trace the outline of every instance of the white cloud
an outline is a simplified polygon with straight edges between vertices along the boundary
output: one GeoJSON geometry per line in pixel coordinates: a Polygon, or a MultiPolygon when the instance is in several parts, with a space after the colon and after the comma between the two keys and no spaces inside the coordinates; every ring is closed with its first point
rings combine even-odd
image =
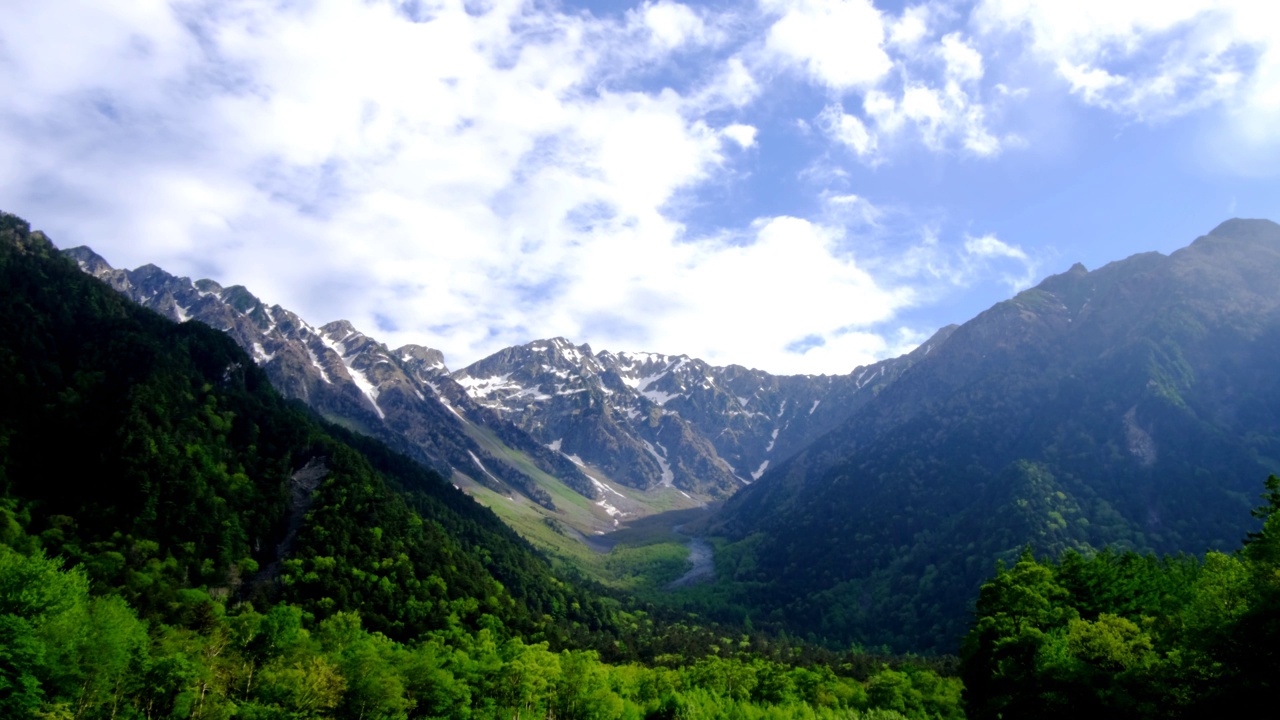
{"type": "Polygon", "coordinates": [[[754,101],[761,92],[761,88],[741,57],[736,55],[725,61],[705,87],[701,89],[693,99],[692,104],[702,107],[714,107],[724,105],[740,108],[754,101]]]}
{"type": "Polygon", "coordinates": [[[1051,0],[982,0],[973,12],[973,25],[988,43],[997,44],[1010,36],[1026,43],[1031,61],[1040,63],[1084,103],[1142,123],[1158,123],[1193,114],[1205,114],[1207,119],[1197,151],[1202,162],[1238,175],[1271,176],[1280,171],[1280,137],[1272,130],[1280,124],[1280,36],[1274,31],[1280,22],[1280,6],[1266,0],[1222,0],[1210,3],[1193,0],[1154,2],[1083,0],[1068,3],[1051,0]]]}
{"type": "MultiPolygon", "coordinates": [[[[885,267],[877,267],[880,276],[887,281],[894,275],[902,279],[925,278],[943,282],[944,286],[966,287],[995,276],[1012,291],[1028,288],[1039,274],[1040,262],[1020,246],[1002,241],[993,234],[966,237],[959,248],[949,247],[942,242],[938,227],[924,226],[920,231],[919,241],[911,245],[885,267]]],[[[942,287],[931,286],[931,292],[946,292],[942,287]]]]}
{"type": "Polygon", "coordinates": [[[923,3],[906,8],[902,15],[889,23],[888,38],[890,44],[907,49],[911,49],[921,42],[929,34],[929,17],[933,6],[923,3]]]}
{"type": "Polygon", "coordinates": [[[1067,3],[1044,0],[983,0],[974,12],[975,24],[988,34],[1012,32],[1027,35],[1034,53],[1045,60],[1085,102],[1144,121],[1162,121],[1220,103],[1262,105],[1269,88],[1257,82],[1280,65],[1275,30],[1280,14],[1273,3],[1250,0],[1226,0],[1209,4],[1195,0],[1170,0],[1160,3],[1089,0],[1067,3]]]}
{"type": "Polygon", "coordinates": [[[908,81],[898,98],[881,91],[868,92],[864,100],[863,109],[882,135],[898,134],[908,127],[916,131],[926,147],[939,153],[946,150],[957,141],[963,149],[974,156],[989,157],[996,155],[1012,140],[1008,137],[1001,139],[992,134],[988,127],[986,108],[970,96],[958,82],[950,81],[940,88],[908,81]]]}
{"type": "Polygon", "coordinates": [[[960,82],[974,82],[979,80],[984,76],[983,57],[960,33],[954,32],[944,36],[941,41],[939,52],[945,63],[947,78],[960,82]]]}
{"type": "Polygon", "coordinates": [[[901,310],[992,279],[1023,288],[1038,272],[1037,254],[991,234],[944,241],[940,223],[904,220],[857,177],[913,148],[963,158],[996,158],[1018,140],[1003,111],[1041,93],[1017,52],[1023,39],[1059,93],[1131,117],[1154,118],[1222,105],[1238,135],[1274,145],[1280,109],[1280,65],[1261,5],[1164,3],[1149,16],[1126,3],[983,1],[971,17],[952,2],[923,2],[896,13],[878,11],[868,0],[767,0],[756,10],[698,8],[663,0],[604,17],[518,0],[473,4],[442,0],[410,6],[386,0],[262,4],[248,0],[114,3],[15,0],[0,33],[0,201],[68,244],[91,243],[119,266],[155,262],[175,272],[241,283],[319,323],[344,316],[382,340],[437,345],[455,365],[533,337],[563,335],[602,346],[682,352],[779,371],[841,371],[901,350],[919,337],[894,319],[901,310]],[[761,191],[787,196],[761,211],[749,202],[730,208],[735,228],[709,231],[687,208],[748,192],[740,178],[769,183],[763,157],[793,150],[806,173],[796,189],[781,178],[761,191]],[[811,336],[823,340],[801,353],[786,349],[811,336]]]}
{"type": "Polygon", "coordinates": [[[844,238],[841,230],[794,217],[776,217],[756,222],[748,236],[731,243],[692,243],[663,249],[668,258],[627,254],[626,259],[642,266],[619,277],[618,266],[623,257],[608,252],[587,261],[579,272],[600,277],[599,283],[581,287],[571,300],[635,321],[651,315],[664,330],[653,349],[669,351],[701,346],[703,358],[720,363],[738,362],[791,372],[846,371],[878,357],[888,346],[872,333],[840,332],[848,326],[863,328],[887,320],[914,298],[910,289],[885,287],[837,247],[844,238]],[[785,351],[786,346],[808,335],[826,336],[829,343],[801,354],[785,351]],[[638,286],[663,301],[636,306],[638,286]],[[629,295],[610,290],[628,279],[639,279],[629,295]]]}
{"type": "MultiPolygon", "coordinates": [[[[762,91],[746,61],[731,50],[692,78],[686,88],[612,89],[629,68],[649,72],[692,46],[724,42],[701,16],[673,3],[650,4],[615,21],[542,12],[518,2],[495,3],[479,15],[448,1],[429,7],[429,21],[412,22],[394,4],[327,1],[298,7],[232,3],[145,5],[147,12],[31,3],[16,31],[0,29],[5,51],[33,50],[15,39],[91,32],[78,21],[89,17],[101,32],[91,43],[59,53],[60,67],[0,60],[10,94],[23,100],[0,108],[1,186],[15,189],[34,178],[42,195],[5,192],[5,201],[67,245],[89,242],[117,266],[157,263],[173,272],[242,284],[318,323],[344,316],[387,343],[418,342],[442,348],[455,366],[512,343],[558,334],[619,347],[647,347],[785,371],[845,371],[897,346],[862,327],[886,321],[913,298],[910,288],[882,286],[840,249],[841,227],[795,217],[764,217],[735,238],[691,238],[666,209],[680,194],[730,169],[724,146],[754,147],[758,132],[755,124],[706,120],[710,113],[736,113],[762,91]],[[785,350],[798,333],[827,335],[830,342],[801,356],[785,350]],[[641,51],[627,45],[639,34],[650,39],[641,51]]],[[[851,195],[838,202],[848,214],[872,215],[872,205],[851,195]]]]}
{"type": "Polygon", "coordinates": [[[709,31],[702,18],[686,5],[663,0],[657,3],[649,2],[645,3],[640,11],[644,23],[652,34],[653,41],[663,48],[669,50],[679,47],[689,41],[702,42],[707,39],[709,31]]]}
{"type": "Polygon", "coordinates": [[[752,147],[756,144],[757,128],[744,124],[736,123],[728,126],[720,131],[723,135],[737,144],[744,149],[752,147]]]}
{"type": "Polygon", "coordinates": [[[857,114],[857,99],[829,102],[816,121],[831,140],[851,150],[860,161],[870,165],[880,165],[898,144],[920,139],[930,151],[945,152],[958,148],[975,157],[995,157],[1014,137],[1002,138],[989,127],[994,108],[1014,98],[997,90],[994,101],[984,101],[982,82],[986,76],[983,54],[961,30],[942,31],[957,22],[954,11],[932,3],[913,5],[898,15],[883,13],[866,0],[807,0],[790,4],[767,0],[761,6],[776,19],[769,29],[762,62],[806,73],[815,83],[824,86],[838,98],[861,97],[861,115],[857,114]]]}
{"type": "Polygon", "coordinates": [[[884,51],[885,31],[882,15],[869,0],[798,0],[794,2],[779,0],[764,0],[761,4],[766,11],[778,16],[778,20],[769,28],[766,41],[767,49],[783,60],[800,65],[818,82],[837,90],[871,86],[891,71],[893,63],[884,51]]]}
{"type": "Polygon", "coordinates": [[[858,117],[845,113],[841,104],[828,105],[817,118],[819,125],[830,138],[846,146],[861,158],[873,158],[876,150],[876,138],[858,117]]]}

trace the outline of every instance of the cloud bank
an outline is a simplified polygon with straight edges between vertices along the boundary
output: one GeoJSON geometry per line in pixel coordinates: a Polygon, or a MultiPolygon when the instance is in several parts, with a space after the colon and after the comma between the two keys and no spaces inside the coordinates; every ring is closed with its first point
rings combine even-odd
{"type": "Polygon", "coordinates": [[[1266,121],[1280,119],[1275,42],[1263,31],[1265,5],[1165,3],[1155,16],[1123,2],[1071,3],[992,0],[968,7],[936,1],[889,13],[864,0],[773,0],[714,9],[661,0],[612,14],[521,0],[487,2],[314,0],[297,3],[183,0],[116,3],[15,0],[0,33],[0,200],[66,245],[88,242],[118,266],[154,262],[171,271],[241,284],[320,323],[343,316],[387,343],[415,342],[441,348],[454,368],[509,345],[558,334],[601,347],[679,352],[781,372],[839,372],[911,348],[930,328],[902,326],[900,314],[982,281],[1023,288],[1040,272],[1036,252],[979,228],[939,226],[847,182],[850,168],[885,168],[911,152],[987,164],[1026,145],[1007,111],[1056,86],[1074,101],[1143,123],[1219,108],[1232,132],[1270,144],[1266,121]],[[730,221],[700,222],[707,188],[750,188],[782,198],[730,221]],[[757,159],[780,150],[809,153],[831,171],[829,186],[793,176],[769,176],[757,159]],[[1030,62],[1043,70],[1043,87],[1010,86],[1005,68],[1030,62]]]}

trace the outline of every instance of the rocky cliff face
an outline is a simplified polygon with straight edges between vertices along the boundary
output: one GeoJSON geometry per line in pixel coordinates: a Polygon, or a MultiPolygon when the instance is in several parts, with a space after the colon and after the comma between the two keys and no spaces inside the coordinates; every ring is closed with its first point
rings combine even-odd
{"type": "Polygon", "coordinates": [[[670,485],[691,493],[725,497],[762,476],[770,465],[786,458],[853,414],[951,333],[948,327],[912,354],[870,365],[843,376],[777,376],[739,366],[715,367],[683,355],[600,351],[558,337],[505,349],[452,375],[477,402],[508,419],[548,447],[604,470],[614,480],[641,489],[670,485]]]}

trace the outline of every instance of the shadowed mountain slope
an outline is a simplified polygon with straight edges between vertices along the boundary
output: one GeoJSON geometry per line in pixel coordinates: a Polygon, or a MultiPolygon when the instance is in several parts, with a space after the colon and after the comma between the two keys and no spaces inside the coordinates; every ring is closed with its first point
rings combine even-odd
{"type": "Polygon", "coordinates": [[[734,540],[727,575],[746,589],[748,608],[800,631],[907,648],[952,648],[964,630],[970,598],[997,558],[1011,558],[1027,543],[1039,551],[1114,546],[1168,552],[1236,548],[1248,527],[1258,480],[1280,469],[1280,312],[1280,226],[1264,220],[1231,220],[1173,255],[1141,254],[1090,272],[1078,265],[984,312],[964,325],[844,423],[731,499],[717,518],[719,530],[734,540]]]}

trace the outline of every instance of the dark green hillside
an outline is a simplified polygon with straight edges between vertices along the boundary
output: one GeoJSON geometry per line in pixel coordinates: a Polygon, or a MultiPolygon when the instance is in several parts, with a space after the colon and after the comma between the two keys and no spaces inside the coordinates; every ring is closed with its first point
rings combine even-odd
{"type": "Polygon", "coordinates": [[[964,640],[963,657],[967,707],[971,718],[1039,719],[1087,717],[1162,718],[1215,718],[1255,714],[1272,701],[1280,675],[1280,498],[1280,480],[1273,476],[1267,482],[1266,505],[1256,513],[1266,520],[1261,531],[1250,536],[1241,552],[1229,555],[1212,551],[1202,559],[1184,556],[1159,560],[1152,556],[1106,551],[1090,558],[1069,552],[1056,561],[1036,560],[1028,551],[983,586],[973,627],[964,640]]]}
{"type": "Polygon", "coordinates": [[[473,625],[486,612],[525,632],[584,633],[600,629],[605,608],[552,577],[545,562],[499,520],[434,474],[364,438],[321,423],[306,409],[280,399],[251,360],[224,334],[198,323],[176,324],[132,303],[83,273],[22,221],[5,214],[0,223],[0,378],[6,395],[0,414],[0,489],[7,509],[48,551],[84,564],[93,582],[117,589],[146,614],[169,618],[181,609],[180,587],[205,587],[217,597],[281,597],[321,617],[359,607],[367,626],[395,637],[411,637],[455,619],[473,625]],[[297,474],[311,462],[315,477],[297,474]]]}
{"type": "Polygon", "coordinates": [[[824,637],[915,649],[954,648],[965,627],[974,592],[996,558],[1012,559],[1027,542],[1040,553],[1113,546],[1155,552],[1230,550],[1252,526],[1249,513],[1255,480],[1280,469],[1280,287],[1280,227],[1270,221],[1230,221],[1173,255],[1142,254],[1089,273],[1080,265],[990,309],[960,328],[846,423],[729,500],[720,517],[722,531],[736,542],[723,554],[741,602],[755,618],[824,637]]]}

